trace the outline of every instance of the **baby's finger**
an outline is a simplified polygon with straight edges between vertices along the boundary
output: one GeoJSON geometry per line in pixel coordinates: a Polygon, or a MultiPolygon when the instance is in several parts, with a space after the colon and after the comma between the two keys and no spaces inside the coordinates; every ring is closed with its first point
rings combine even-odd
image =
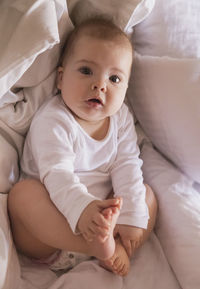
{"type": "Polygon", "coordinates": [[[107,229],[111,228],[110,227],[110,222],[107,221],[104,216],[100,213],[95,215],[93,220],[95,223],[96,224],[99,226],[101,226],[107,229]]]}
{"type": "Polygon", "coordinates": [[[90,236],[87,235],[87,233],[82,233],[83,238],[87,241],[90,242],[92,241],[92,239],[88,237],[90,236]]]}
{"type": "Polygon", "coordinates": [[[95,234],[92,230],[88,229],[87,231],[83,233],[84,238],[88,241],[90,242],[93,241],[93,240],[95,236],[95,234]]]}
{"type": "Polygon", "coordinates": [[[110,230],[104,227],[98,225],[94,222],[93,222],[90,227],[91,230],[97,234],[102,235],[100,236],[105,237],[109,235],[109,232],[110,230]]]}

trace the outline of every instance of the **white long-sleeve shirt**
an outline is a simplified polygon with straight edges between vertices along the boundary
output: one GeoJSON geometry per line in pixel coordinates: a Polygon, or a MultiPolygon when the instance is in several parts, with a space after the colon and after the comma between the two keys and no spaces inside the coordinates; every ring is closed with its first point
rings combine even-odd
{"type": "Polygon", "coordinates": [[[147,206],[145,200],[145,189],[141,169],[142,161],[138,158],[139,150],[137,146],[137,138],[132,116],[125,104],[123,104],[121,109],[114,115],[110,117],[110,123],[109,130],[105,138],[99,141],[92,138],[87,134],[75,119],[63,102],[61,96],[55,96],[41,107],[34,117],[25,141],[24,150],[21,162],[22,175],[39,179],[46,187],[54,204],[67,219],[73,232],[76,232],[76,226],[79,218],[82,212],[91,201],[98,199],[105,199],[112,189],[114,190],[114,196],[121,196],[123,199],[123,205],[117,223],[146,228],[149,216],[147,206]]]}

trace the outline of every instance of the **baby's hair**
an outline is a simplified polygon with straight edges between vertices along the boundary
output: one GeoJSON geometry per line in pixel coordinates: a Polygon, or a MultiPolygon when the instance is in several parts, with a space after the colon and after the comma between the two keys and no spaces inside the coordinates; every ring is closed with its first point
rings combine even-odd
{"type": "Polygon", "coordinates": [[[73,51],[73,49],[77,39],[82,35],[85,35],[93,38],[107,41],[111,41],[115,42],[119,44],[123,44],[129,46],[132,51],[132,46],[130,41],[128,37],[125,33],[124,31],[123,31],[110,20],[105,18],[95,17],[96,18],[91,18],[84,21],[78,25],[70,32],[68,36],[65,44],[62,51],[60,60],[59,65],[64,65],[66,61],[66,60],[73,51]]]}

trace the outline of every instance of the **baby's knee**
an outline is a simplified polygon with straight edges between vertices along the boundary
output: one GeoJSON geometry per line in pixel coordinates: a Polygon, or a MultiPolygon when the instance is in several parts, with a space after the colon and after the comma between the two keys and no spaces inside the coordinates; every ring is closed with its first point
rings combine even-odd
{"type": "Polygon", "coordinates": [[[26,179],[28,180],[24,180],[17,183],[13,186],[8,195],[8,207],[9,211],[12,210],[16,211],[18,209],[22,209],[26,207],[27,205],[31,203],[32,199],[33,198],[37,198],[37,193],[38,189],[36,189],[40,187],[39,181],[35,180],[30,180],[26,179]]]}

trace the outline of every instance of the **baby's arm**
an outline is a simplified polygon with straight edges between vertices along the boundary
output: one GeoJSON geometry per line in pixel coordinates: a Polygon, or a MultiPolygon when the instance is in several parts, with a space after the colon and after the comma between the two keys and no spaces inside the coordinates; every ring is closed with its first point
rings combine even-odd
{"type": "Polygon", "coordinates": [[[95,200],[90,203],[89,204],[83,211],[80,217],[77,225],[77,229],[83,236],[87,241],[93,241],[94,238],[98,237],[98,239],[102,242],[104,242],[108,237],[110,232],[110,228],[112,220],[113,215],[116,214],[116,211],[121,209],[121,201],[120,197],[115,199],[109,199],[101,201],[102,200],[95,200]]]}
{"type": "Polygon", "coordinates": [[[146,189],[143,180],[142,169],[141,171],[142,162],[139,156],[140,151],[137,142],[137,136],[132,116],[125,105],[121,111],[121,116],[119,119],[118,128],[118,134],[117,155],[110,171],[111,175],[114,194],[114,197],[121,196],[123,199],[123,206],[118,219],[118,224],[127,224],[116,226],[118,227],[122,242],[127,251],[128,255],[130,256],[134,248],[138,247],[143,237],[143,232],[146,232],[141,228],[147,228],[149,216],[148,207],[145,200],[146,194],[146,189]]]}

